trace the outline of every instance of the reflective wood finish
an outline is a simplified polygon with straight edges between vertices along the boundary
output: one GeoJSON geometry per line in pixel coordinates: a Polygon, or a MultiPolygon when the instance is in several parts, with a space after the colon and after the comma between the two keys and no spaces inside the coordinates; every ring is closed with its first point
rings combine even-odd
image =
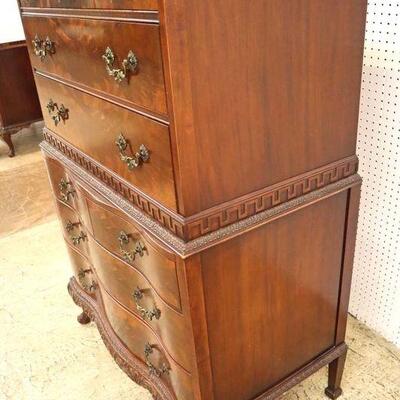
{"type": "Polygon", "coordinates": [[[11,135],[28,126],[34,122],[42,119],[38,97],[25,41],[0,44],[0,137],[5,141],[9,148],[8,156],[13,157],[15,154],[15,150],[12,142],[11,135]]]}
{"type": "Polygon", "coordinates": [[[147,111],[166,115],[166,102],[158,26],[151,24],[128,24],[123,22],[100,20],[90,20],[83,18],[41,17],[23,16],[23,21],[33,68],[37,70],[52,74],[83,86],[87,90],[96,90],[103,96],[111,96],[125,100],[134,107],[140,107],[147,111]],[[132,49],[138,60],[138,67],[136,71],[128,74],[128,79],[119,83],[107,74],[105,61],[102,57],[105,53],[107,47],[111,48],[115,55],[115,68],[120,68],[122,62],[132,49]],[[48,36],[54,44],[55,53],[42,59],[34,55],[32,43],[36,35],[44,41],[48,36]]]}
{"type": "Polygon", "coordinates": [[[174,111],[173,129],[173,141],[179,149],[196,149],[196,152],[178,151],[178,189],[181,214],[190,215],[218,204],[351,155],[355,153],[366,10],[367,0],[352,0],[341,2],[334,0],[279,0],[231,1],[228,7],[225,1],[195,1],[170,0],[162,2],[163,33],[165,46],[164,51],[170,73],[168,85],[169,99],[174,111]]]}
{"type": "Polygon", "coordinates": [[[158,0],[20,0],[21,6],[24,7],[47,7],[70,8],[93,8],[116,9],[131,9],[158,10],[158,0]]]}
{"type": "Polygon", "coordinates": [[[341,258],[346,219],[347,191],[334,196],[256,230],[208,250],[201,254],[212,372],[216,399],[228,399],[233,400],[252,399],[266,388],[278,383],[282,378],[311,361],[317,355],[334,347],[337,316],[337,300],[340,292],[341,258]],[[241,332],[232,336],[231,332],[241,332]]]}
{"type": "Polygon", "coordinates": [[[160,295],[167,303],[178,311],[181,311],[181,301],[178,280],[178,274],[176,260],[176,256],[159,247],[149,236],[139,230],[138,227],[127,221],[117,210],[98,201],[92,196],[88,195],[86,199],[88,211],[90,215],[92,230],[94,238],[113,254],[131,264],[152,283],[160,295]],[[125,260],[121,250],[121,244],[119,240],[122,231],[128,235],[129,242],[122,245],[123,250],[133,252],[137,244],[141,244],[145,249],[142,256],[136,255],[134,260],[125,260]]]}
{"type": "Polygon", "coordinates": [[[166,352],[164,348],[160,343],[155,335],[139,320],[113,300],[110,296],[103,292],[103,299],[105,310],[111,326],[136,357],[145,362],[144,352],[146,344],[154,345],[156,348],[151,356],[151,362],[158,368],[164,363],[170,368],[168,373],[164,374],[161,378],[167,385],[172,387],[177,399],[192,400],[194,399],[191,389],[191,375],[179,367],[166,352]]]}
{"type": "Polygon", "coordinates": [[[339,5],[336,0],[244,1],[150,1],[52,0],[22,1],[22,16],[29,39],[37,35],[54,41],[55,53],[39,59],[31,50],[43,110],[46,114],[44,150],[50,177],[63,222],[75,214],[89,236],[84,257],[93,268],[93,284],[90,290],[76,280],[76,265],[82,262],[72,253],[74,275],[68,287],[73,300],[84,309],[79,322],[95,321],[113,358],[132,379],[149,389],[156,400],[273,400],[324,366],[329,365],[327,397],[338,398],[347,347],[344,343],[361,180],[357,173],[358,160],[355,153],[366,0],[351,0],[339,5]],[[108,45],[117,56],[116,65],[133,49],[140,63],[137,72],[111,71],[122,83],[108,76],[102,55],[108,45]]]}
{"type": "Polygon", "coordinates": [[[88,243],[89,239],[87,230],[85,226],[78,213],[71,208],[60,201],[56,200],[56,206],[59,218],[61,225],[61,229],[63,233],[65,239],[69,246],[73,247],[80,253],[86,256],[90,255],[89,254],[88,243]]]}
{"type": "Polygon", "coordinates": [[[52,131],[74,145],[95,160],[101,165],[108,168],[125,180],[171,209],[176,209],[176,204],[170,145],[168,128],[162,124],[131,112],[123,108],[84,93],[46,78],[37,75],[36,79],[46,126],[52,131]],[[116,144],[116,141],[121,132],[129,143],[125,154],[133,157],[143,143],[149,151],[149,161],[142,163],[139,167],[131,169],[120,158],[120,152],[116,144]],[[68,110],[68,118],[56,126],[52,118],[53,113],[48,113],[47,106],[50,98],[59,105],[63,104],[68,110]]]}
{"type": "Polygon", "coordinates": [[[181,366],[187,370],[191,370],[191,352],[188,343],[188,335],[189,331],[188,326],[187,317],[169,306],[162,298],[162,293],[158,293],[157,288],[136,269],[115,258],[97,243],[90,241],[92,259],[95,266],[97,276],[102,285],[107,292],[131,312],[142,318],[149,328],[155,332],[171,355],[181,366]],[[159,317],[154,317],[150,320],[147,318],[143,318],[137,308],[137,304],[149,311],[156,309],[160,312],[159,317]],[[142,290],[142,298],[136,302],[134,296],[134,292],[138,289],[142,290]]]}

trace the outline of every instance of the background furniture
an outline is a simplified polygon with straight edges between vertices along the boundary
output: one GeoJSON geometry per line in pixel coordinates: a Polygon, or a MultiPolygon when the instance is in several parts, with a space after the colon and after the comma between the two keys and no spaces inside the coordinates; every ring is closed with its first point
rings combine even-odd
{"type": "Polygon", "coordinates": [[[28,41],[46,124],[43,149],[74,272],[68,287],[71,295],[84,312],[78,318],[80,323],[96,322],[105,343],[119,365],[134,380],[150,389],[156,399],[239,400],[275,398],[323,366],[329,364],[328,397],[337,398],[341,393],[340,383],[348,346],[344,344],[361,179],[357,173],[358,162],[355,152],[366,6],[366,1],[352,0],[340,5],[335,0],[265,1],[221,1],[106,1],[21,0],[23,22],[28,41]]]}
{"type": "Polygon", "coordinates": [[[20,41],[16,42],[0,44],[0,135],[9,147],[9,156],[13,157],[15,153],[14,147],[11,139],[11,135],[37,121],[42,119],[42,114],[40,106],[28,53],[25,41],[20,41]]]}

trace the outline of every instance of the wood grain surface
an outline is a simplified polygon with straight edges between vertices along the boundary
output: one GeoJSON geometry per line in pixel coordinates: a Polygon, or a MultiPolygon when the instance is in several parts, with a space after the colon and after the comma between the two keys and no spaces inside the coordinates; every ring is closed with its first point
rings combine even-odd
{"type": "Polygon", "coordinates": [[[46,72],[83,85],[89,89],[97,90],[105,95],[111,95],[158,114],[166,114],[166,102],[159,34],[159,26],[150,24],[128,24],[123,22],[102,20],[91,20],[80,18],[25,16],[23,21],[33,68],[46,72]],[[128,79],[119,83],[106,73],[105,62],[102,57],[107,47],[111,48],[116,58],[114,68],[120,70],[123,59],[127,58],[129,51],[133,51],[139,62],[136,72],[128,73],[128,79]],[[43,40],[48,37],[54,42],[55,52],[42,60],[33,53],[32,41],[36,35],[43,40]]]}

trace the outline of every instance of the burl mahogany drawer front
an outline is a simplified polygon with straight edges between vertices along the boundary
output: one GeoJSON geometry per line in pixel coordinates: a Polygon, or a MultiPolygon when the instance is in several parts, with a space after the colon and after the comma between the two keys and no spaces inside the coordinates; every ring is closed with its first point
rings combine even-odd
{"type": "Polygon", "coordinates": [[[97,286],[93,272],[92,265],[84,255],[78,251],[76,247],[68,243],[67,243],[66,247],[69,254],[69,257],[73,272],[75,277],[83,289],[89,293],[92,293],[97,286]]]}
{"type": "Polygon", "coordinates": [[[100,244],[126,262],[132,265],[151,282],[157,292],[163,300],[178,311],[181,311],[181,299],[178,280],[177,264],[174,256],[158,246],[149,237],[144,234],[135,226],[123,218],[121,214],[117,214],[115,209],[104,204],[97,200],[93,197],[87,197],[86,202],[91,221],[92,230],[95,238],[100,244]]]}
{"type": "Polygon", "coordinates": [[[158,10],[158,0],[20,0],[21,6],[24,7],[44,7],[67,8],[83,8],[112,9],[127,9],[158,10]]]}
{"type": "Polygon", "coordinates": [[[87,256],[89,255],[87,230],[77,212],[68,206],[61,202],[62,201],[56,200],[56,206],[63,233],[65,239],[68,244],[74,247],[80,252],[87,256]]]}
{"type": "Polygon", "coordinates": [[[159,337],[173,358],[187,370],[191,370],[191,364],[190,353],[188,347],[189,340],[187,323],[184,316],[166,304],[149,281],[140,273],[132,267],[125,263],[117,259],[98,244],[91,239],[90,243],[91,257],[97,276],[105,289],[110,294],[124,306],[144,320],[159,337]]]}
{"type": "Polygon", "coordinates": [[[43,77],[37,76],[36,80],[46,126],[98,162],[170,209],[176,210],[176,201],[170,144],[169,131],[168,127],[164,125],[103,100],[43,77]]]}
{"type": "Polygon", "coordinates": [[[116,97],[155,113],[165,115],[167,112],[159,33],[158,25],[96,20],[91,20],[80,18],[53,18],[24,16],[23,21],[33,67],[38,70],[53,74],[105,95],[116,97]],[[46,46],[46,38],[49,39],[46,46]]]}
{"type": "Polygon", "coordinates": [[[154,333],[139,319],[134,316],[121,306],[110,296],[102,289],[103,301],[107,317],[112,327],[118,336],[135,356],[148,365],[149,373],[159,375],[161,379],[171,387],[175,393],[177,400],[193,400],[193,396],[191,386],[191,375],[180,367],[176,363],[167,352],[154,333]]]}

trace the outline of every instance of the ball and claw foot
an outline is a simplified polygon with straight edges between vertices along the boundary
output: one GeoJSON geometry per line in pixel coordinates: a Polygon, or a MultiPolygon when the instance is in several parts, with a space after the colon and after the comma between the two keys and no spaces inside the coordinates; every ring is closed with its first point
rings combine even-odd
{"type": "Polygon", "coordinates": [[[79,316],[78,314],[77,320],[80,324],[85,325],[90,323],[91,321],[90,317],[83,311],[79,316]]]}
{"type": "Polygon", "coordinates": [[[329,398],[334,400],[340,397],[342,394],[343,393],[341,388],[331,389],[328,386],[325,390],[325,393],[329,398]]]}

